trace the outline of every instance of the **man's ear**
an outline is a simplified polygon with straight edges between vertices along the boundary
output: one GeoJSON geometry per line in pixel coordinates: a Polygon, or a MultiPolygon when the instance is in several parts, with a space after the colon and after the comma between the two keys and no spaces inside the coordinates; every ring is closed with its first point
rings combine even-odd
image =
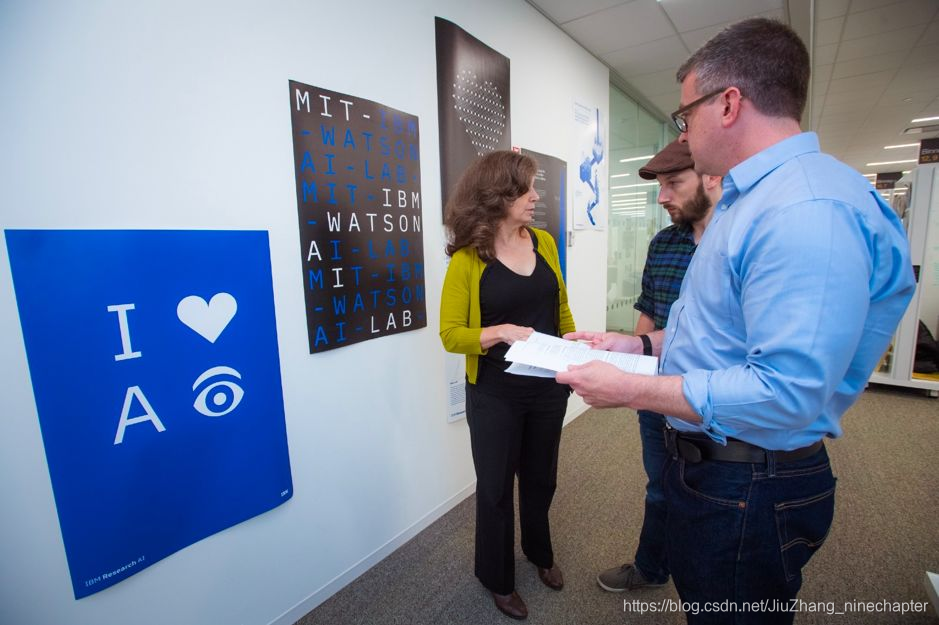
{"type": "Polygon", "coordinates": [[[721,96],[720,102],[723,106],[721,121],[723,127],[730,127],[736,122],[741,112],[743,96],[737,87],[728,87],[721,96]]]}
{"type": "Polygon", "coordinates": [[[703,174],[702,179],[703,184],[706,190],[710,191],[722,185],[722,176],[718,176],[703,174]]]}

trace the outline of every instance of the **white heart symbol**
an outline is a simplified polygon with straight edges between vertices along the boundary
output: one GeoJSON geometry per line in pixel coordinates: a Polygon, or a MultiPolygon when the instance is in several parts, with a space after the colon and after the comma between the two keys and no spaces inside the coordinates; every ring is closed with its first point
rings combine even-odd
{"type": "Polygon", "coordinates": [[[487,80],[480,84],[475,73],[464,69],[457,75],[453,95],[453,106],[479,157],[499,148],[505,130],[506,117],[504,101],[495,84],[487,80]]]}
{"type": "Polygon", "coordinates": [[[208,303],[201,297],[194,295],[187,296],[178,303],[177,310],[177,315],[180,321],[213,344],[227,326],[236,313],[237,309],[237,302],[232,295],[222,292],[214,295],[208,303]]]}

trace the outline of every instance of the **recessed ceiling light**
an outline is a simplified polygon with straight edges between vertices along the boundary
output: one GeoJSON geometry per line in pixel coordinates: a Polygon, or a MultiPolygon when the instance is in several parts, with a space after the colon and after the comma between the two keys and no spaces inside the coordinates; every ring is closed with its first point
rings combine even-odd
{"type": "Polygon", "coordinates": [[[914,126],[908,127],[903,130],[901,134],[907,135],[914,134],[925,134],[939,131],[939,124],[930,124],[932,125],[918,126],[914,126]]]}
{"type": "Polygon", "coordinates": [[[610,178],[615,178],[628,176],[631,174],[627,173],[624,173],[620,174],[611,175],[610,178]]]}
{"type": "Polygon", "coordinates": [[[875,173],[869,173],[867,174],[863,174],[864,177],[871,178],[876,178],[877,174],[875,173]]]}
{"type": "Polygon", "coordinates": [[[917,147],[921,144],[917,143],[901,144],[894,145],[884,146],[884,149],[895,149],[907,147],[917,147]]]}
{"type": "Polygon", "coordinates": [[[923,122],[934,121],[939,120],[939,116],[931,116],[933,117],[928,117],[915,119],[911,120],[911,123],[918,123],[923,122]]]}
{"type": "Polygon", "coordinates": [[[651,159],[655,155],[644,155],[646,156],[641,156],[623,159],[618,160],[621,163],[631,162],[635,161],[651,159]]]}
{"type": "Polygon", "coordinates": [[[907,159],[905,160],[898,160],[894,161],[878,162],[866,163],[866,166],[876,166],[897,164],[904,163],[915,163],[919,159],[907,159]]]}
{"type": "MultiPolygon", "coordinates": [[[[621,188],[637,187],[650,186],[654,186],[658,185],[658,182],[651,182],[647,183],[641,183],[626,185],[622,186],[621,188]]],[[[914,162],[916,161],[911,161],[914,162]]]]}

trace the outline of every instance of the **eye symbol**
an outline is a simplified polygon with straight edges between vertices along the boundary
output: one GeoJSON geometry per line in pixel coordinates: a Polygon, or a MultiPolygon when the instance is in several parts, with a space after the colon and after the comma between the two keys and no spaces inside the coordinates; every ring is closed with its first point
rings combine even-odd
{"type": "MultiPolygon", "coordinates": [[[[195,400],[193,406],[198,412],[206,416],[213,417],[223,416],[233,411],[240,403],[244,395],[244,391],[234,380],[222,379],[209,383],[200,391],[195,400]]],[[[241,374],[230,367],[218,366],[210,369],[201,374],[192,387],[194,391],[201,385],[216,376],[229,376],[241,379],[241,374]]]]}

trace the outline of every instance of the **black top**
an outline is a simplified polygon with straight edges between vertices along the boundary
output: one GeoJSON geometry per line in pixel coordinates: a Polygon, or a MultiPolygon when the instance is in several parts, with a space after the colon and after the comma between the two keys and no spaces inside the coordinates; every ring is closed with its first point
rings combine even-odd
{"type": "MultiPolygon", "coordinates": [[[[488,264],[480,279],[481,326],[487,327],[506,323],[534,328],[534,330],[549,335],[558,336],[557,317],[559,289],[556,275],[543,257],[535,251],[536,263],[533,273],[529,276],[523,276],[514,272],[496,259],[488,264]]],[[[504,373],[511,363],[504,360],[504,356],[510,346],[501,341],[488,349],[487,353],[481,356],[477,384],[491,391],[535,389],[556,384],[554,378],[539,378],[504,373]]]]}

